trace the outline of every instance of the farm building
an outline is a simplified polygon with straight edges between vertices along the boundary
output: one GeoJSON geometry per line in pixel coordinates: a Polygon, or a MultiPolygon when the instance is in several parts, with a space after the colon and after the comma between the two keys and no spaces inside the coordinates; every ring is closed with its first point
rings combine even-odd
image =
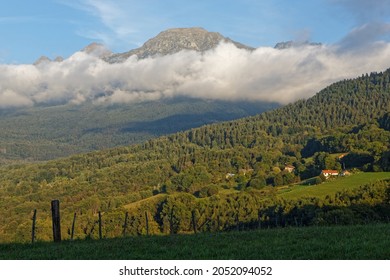
{"type": "Polygon", "coordinates": [[[236,175],[233,173],[227,173],[225,177],[227,179],[234,177],[236,175]]]}
{"type": "Polygon", "coordinates": [[[343,176],[348,176],[353,175],[347,170],[345,170],[341,172],[340,175],[343,176]]]}
{"type": "Polygon", "coordinates": [[[286,165],[284,169],[285,170],[290,173],[294,171],[295,169],[295,167],[291,165],[286,165]]]}
{"type": "Polygon", "coordinates": [[[336,170],[322,170],[321,174],[325,176],[327,178],[329,178],[331,176],[338,176],[339,174],[340,173],[336,170]]]}

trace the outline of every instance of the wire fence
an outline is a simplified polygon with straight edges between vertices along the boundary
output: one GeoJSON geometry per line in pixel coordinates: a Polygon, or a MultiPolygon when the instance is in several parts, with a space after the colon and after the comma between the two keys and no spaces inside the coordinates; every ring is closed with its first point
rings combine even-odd
{"type": "MultiPolygon", "coordinates": [[[[131,235],[153,235],[185,233],[196,234],[200,232],[211,232],[273,228],[278,227],[296,227],[326,225],[341,225],[378,222],[389,222],[389,216],[383,216],[379,220],[367,215],[363,218],[356,219],[356,215],[351,215],[350,209],[336,208],[321,212],[312,207],[293,209],[288,213],[280,212],[277,207],[255,209],[250,213],[242,213],[242,209],[231,209],[231,211],[220,213],[214,208],[212,212],[208,212],[209,216],[200,213],[199,209],[195,209],[184,211],[173,205],[164,215],[159,217],[147,210],[142,211],[138,209],[137,213],[125,212],[110,213],[98,211],[92,216],[85,214],[72,213],[72,217],[68,212],[66,217],[61,219],[59,201],[55,200],[51,202],[52,238],[53,242],[61,242],[63,234],[67,230],[68,236],[64,239],[71,240],[83,238],[99,239],[115,237],[125,237],[131,235]],[[61,229],[61,221],[65,224],[65,229],[61,229]]],[[[42,240],[37,232],[37,210],[35,209],[32,216],[31,239],[32,243],[36,242],[37,237],[42,240]]],[[[48,222],[46,218],[46,228],[48,222]]]]}

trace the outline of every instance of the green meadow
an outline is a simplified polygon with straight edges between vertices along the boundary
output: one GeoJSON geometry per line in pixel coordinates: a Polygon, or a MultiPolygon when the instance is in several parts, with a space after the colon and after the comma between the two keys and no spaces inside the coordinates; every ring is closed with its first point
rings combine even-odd
{"type": "Polygon", "coordinates": [[[252,231],[235,231],[219,233],[205,233],[193,235],[145,236],[98,240],[78,240],[59,243],[11,244],[0,244],[0,259],[29,260],[45,260],[49,259],[60,260],[72,259],[77,260],[115,260],[123,259],[136,260],[180,259],[185,260],[210,259],[214,260],[237,259],[243,260],[248,259],[290,260],[336,259],[367,260],[390,259],[390,224],[370,224],[365,225],[318,227],[295,227],[267,229],[252,231]]]}
{"type": "Polygon", "coordinates": [[[390,179],[390,172],[361,172],[350,176],[340,177],[329,180],[318,185],[296,185],[290,186],[286,188],[281,188],[279,191],[279,195],[284,198],[291,199],[298,199],[304,197],[315,197],[324,198],[328,195],[333,195],[338,192],[346,190],[350,190],[358,188],[363,185],[377,181],[381,180],[390,179]]]}

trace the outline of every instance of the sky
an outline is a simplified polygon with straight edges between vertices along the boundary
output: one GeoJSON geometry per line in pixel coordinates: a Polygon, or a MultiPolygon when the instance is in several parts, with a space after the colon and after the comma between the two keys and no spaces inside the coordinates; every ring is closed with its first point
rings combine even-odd
{"type": "Polygon", "coordinates": [[[303,98],[308,98],[332,82],[390,68],[390,0],[234,0],[195,0],[189,1],[163,0],[38,0],[32,1],[15,0],[0,2],[0,108],[32,106],[43,103],[65,103],[102,102],[115,103],[132,102],[179,96],[231,100],[255,100],[277,102],[284,104],[303,98]],[[210,31],[214,31],[241,43],[257,48],[254,52],[239,49],[229,44],[221,44],[217,49],[201,54],[187,51],[169,56],[141,60],[131,57],[123,63],[111,65],[94,56],[79,51],[92,42],[102,43],[114,52],[123,52],[139,47],[147,40],[164,30],[177,27],[202,27],[210,31]],[[322,47],[300,46],[281,51],[273,48],[276,43],[287,40],[321,42],[322,47]],[[30,65],[42,55],[52,58],[62,56],[66,60],[37,66],[30,65]]]}
{"type": "Polygon", "coordinates": [[[277,42],[291,40],[308,40],[329,44],[339,42],[353,29],[375,17],[379,20],[390,20],[389,13],[383,12],[390,9],[389,0],[302,0],[298,1],[284,0],[193,0],[189,1],[177,0],[145,0],[141,1],[129,0],[14,0],[0,2],[0,63],[15,64],[32,63],[43,54],[51,58],[58,56],[68,57],[92,42],[104,43],[114,52],[124,52],[140,46],[147,40],[168,28],[181,27],[202,27],[210,31],[216,31],[234,40],[253,47],[266,46],[274,46],[277,42]]]}

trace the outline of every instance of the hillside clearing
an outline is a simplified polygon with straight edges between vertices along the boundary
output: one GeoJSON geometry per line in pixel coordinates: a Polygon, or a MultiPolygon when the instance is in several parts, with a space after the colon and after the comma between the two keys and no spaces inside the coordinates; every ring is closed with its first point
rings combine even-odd
{"type": "Polygon", "coordinates": [[[331,179],[321,184],[317,185],[298,185],[292,186],[286,189],[281,189],[279,195],[284,198],[293,199],[298,199],[304,197],[315,197],[324,198],[328,195],[333,195],[338,192],[345,190],[350,190],[355,189],[363,185],[377,181],[381,180],[390,179],[390,172],[364,172],[344,177],[339,177],[335,179],[331,179]]]}

